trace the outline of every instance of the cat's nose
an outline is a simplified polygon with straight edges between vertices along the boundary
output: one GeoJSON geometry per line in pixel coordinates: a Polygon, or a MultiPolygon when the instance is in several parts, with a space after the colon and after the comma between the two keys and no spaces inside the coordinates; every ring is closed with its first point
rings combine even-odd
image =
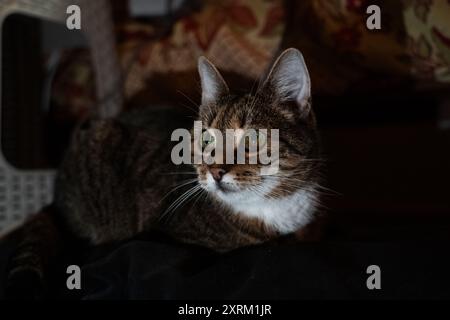
{"type": "Polygon", "coordinates": [[[223,176],[225,175],[226,171],[225,169],[221,168],[210,168],[209,170],[211,174],[215,181],[219,182],[221,181],[223,176]]]}

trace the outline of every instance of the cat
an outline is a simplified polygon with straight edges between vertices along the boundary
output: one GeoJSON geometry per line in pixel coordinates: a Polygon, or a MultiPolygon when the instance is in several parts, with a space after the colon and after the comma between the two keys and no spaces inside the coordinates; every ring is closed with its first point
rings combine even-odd
{"type": "Polygon", "coordinates": [[[319,200],[319,183],[321,167],[319,137],[314,113],[311,106],[311,81],[302,54],[296,49],[291,48],[283,52],[274,63],[270,71],[254,94],[233,94],[215,66],[204,57],[199,58],[198,64],[202,93],[197,116],[203,127],[221,130],[253,128],[279,129],[279,168],[277,174],[261,175],[262,164],[212,164],[174,165],[171,159],[171,151],[174,144],[171,140],[173,130],[189,126],[185,119],[169,109],[145,108],[126,112],[112,119],[86,121],[76,131],[59,170],[55,186],[55,205],[58,217],[77,238],[84,239],[93,245],[106,244],[130,238],[142,232],[159,231],[180,242],[199,245],[220,252],[262,243],[304,230],[316,220],[319,200]]]}
{"type": "Polygon", "coordinates": [[[213,128],[219,130],[245,128],[278,128],[280,132],[280,168],[277,174],[270,176],[260,175],[261,164],[212,165],[198,164],[181,174],[171,160],[170,134],[181,121],[174,121],[173,117],[166,119],[167,111],[145,113],[146,109],[125,114],[117,119],[94,121],[80,129],[74,138],[59,172],[56,185],[56,204],[74,233],[96,245],[125,239],[149,229],[158,229],[183,242],[199,244],[219,251],[225,251],[252,244],[261,243],[278,236],[294,232],[308,224],[313,219],[317,200],[317,162],[311,160],[318,158],[318,146],[315,120],[310,103],[310,79],[301,53],[293,48],[281,54],[265,82],[255,96],[231,94],[226,83],[216,68],[206,58],[200,57],[198,65],[202,90],[202,98],[198,116],[204,128],[213,128]],[[171,187],[177,187],[183,178],[186,187],[179,187],[175,194],[187,198],[182,202],[187,202],[189,195],[200,197],[204,193],[207,198],[182,207],[180,199],[173,205],[164,199],[171,187]],[[159,219],[168,210],[174,209],[178,203],[180,212],[170,212],[170,219],[159,219]]]}

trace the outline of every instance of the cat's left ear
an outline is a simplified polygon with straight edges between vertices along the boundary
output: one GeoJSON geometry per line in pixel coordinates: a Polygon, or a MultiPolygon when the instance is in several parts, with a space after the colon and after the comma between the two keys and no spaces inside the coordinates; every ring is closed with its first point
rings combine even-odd
{"type": "Polygon", "coordinates": [[[202,103],[204,105],[217,102],[221,97],[229,93],[229,89],[223,78],[217,69],[209,60],[202,56],[198,61],[198,70],[200,75],[202,91],[202,103]]]}
{"type": "Polygon", "coordinates": [[[311,83],[309,74],[303,57],[299,50],[291,48],[284,51],[275,62],[265,82],[265,86],[270,86],[270,90],[274,93],[277,99],[282,102],[291,101],[296,102],[302,114],[307,115],[310,110],[310,106],[309,102],[311,95],[311,83]]]}

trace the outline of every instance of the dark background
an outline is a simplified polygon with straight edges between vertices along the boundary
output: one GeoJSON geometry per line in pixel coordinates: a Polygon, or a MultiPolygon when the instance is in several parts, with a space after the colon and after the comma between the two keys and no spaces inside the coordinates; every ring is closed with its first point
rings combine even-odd
{"type": "MultiPolygon", "coordinates": [[[[163,238],[136,239],[124,244],[81,252],[76,247],[66,251],[55,266],[55,275],[51,280],[52,296],[58,298],[180,298],[273,298],[449,298],[448,245],[450,238],[450,143],[449,112],[450,91],[448,86],[427,90],[418,90],[412,78],[397,80],[392,74],[367,70],[369,83],[354,83],[355,89],[332,95],[314,90],[314,81],[321,77],[313,74],[313,107],[316,112],[323,145],[324,185],[331,190],[323,195],[323,210],[328,216],[322,243],[289,245],[278,248],[267,246],[243,249],[220,257],[208,251],[175,244],[163,238]],[[64,286],[64,266],[72,263],[81,264],[86,275],[83,293],[68,293],[64,286]],[[370,264],[379,264],[383,270],[383,292],[368,292],[365,286],[365,268],[370,264]]],[[[55,49],[88,48],[81,35],[68,41],[65,33],[53,32],[53,27],[33,19],[15,16],[6,21],[3,34],[2,107],[2,151],[9,162],[20,168],[56,168],[76,121],[60,115],[61,106],[52,101],[47,105],[42,104],[49,90],[45,85],[49,71],[42,66],[42,58],[55,49]],[[61,46],[51,46],[61,40],[61,46]]],[[[296,41],[306,11],[296,17],[301,2],[286,1],[288,21],[282,47],[300,47],[296,41]]],[[[185,104],[187,100],[175,92],[178,84],[197,77],[195,70],[172,81],[160,76],[148,86],[162,96],[175,97],[170,103],[185,104]]],[[[327,60],[332,57],[342,64],[354,60],[346,54],[338,55],[334,48],[324,48],[316,54],[304,50],[305,60],[326,65],[331,75],[339,69],[327,65],[327,60]]],[[[175,15],[147,19],[159,27],[155,41],[170,34],[170,25],[179,17],[175,15]]],[[[8,267],[8,257],[17,245],[13,242],[2,242],[0,249],[0,273],[8,267]]],[[[112,1],[116,21],[126,20],[126,6],[123,1],[112,1]]],[[[138,95],[126,103],[133,106],[151,101],[150,96],[138,95]]],[[[225,73],[225,78],[233,83],[232,88],[250,89],[234,79],[235,75],[225,73]]],[[[315,44],[315,30],[306,30],[304,34],[315,44]]],[[[196,1],[184,14],[188,15],[202,6],[196,1]]],[[[187,92],[190,98],[198,101],[198,92],[187,92]]],[[[70,56],[62,62],[69,64],[75,60],[70,56]]],[[[30,292],[26,286],[22,292],[30,292]]]]}

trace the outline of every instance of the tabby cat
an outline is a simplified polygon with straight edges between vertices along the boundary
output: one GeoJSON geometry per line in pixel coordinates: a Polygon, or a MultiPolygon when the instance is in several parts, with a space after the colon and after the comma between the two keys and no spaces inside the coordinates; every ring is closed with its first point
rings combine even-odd
{"type": "Polygon", "coordinates": [[[261,243],[303,230],[315,220],[318,197],[318,183],[320,167],[318,137],[315,118],[310,101],[311,92],[309,75],[301,53],[295,49],[288,49],[281,54],[274,64],[266,79],[253,94],[233,95],[218,70],[204,57],[199,58],[198,67],[201,81],[202,95],[198,118],[204,128],[226,129],[253,128],[279,129],[279,171],[272,175],[261,175],[262,164],[218,164],[174,165],[171,159],[172,142],[171,133],[177,128],[192,127],[192,119],[186,124],[186,119],[167,109],[146,108],[125,112],[114,119],[86,121],[77,129],[59,171],[55,189],[55,203],[59,217],[78,238],[86,239],[93,245],[109,243],[129,238],[143,231],[157,230],[179,241],[203,246],[222,252],[245,246],[261,243]]]}
{"type": "Polygon", "coordinates": [[[225,82],[215,67],[207,59],[200,57],[198,66],[202,89],[202,98],[199,114],[203,127],[219,129],[258,128],[279,129],[279,149],[280,167],[277,174],[268,176],[260,174],[261,164],[207,165],[203,163],[190,168],[183,168],[183,172],[171,162],[170,133],[182,122],[166,117],[168,110],[159,112],[144,110],[129,112],[114,120],[94,121],[82,127],[75,135],[59,173],[56,186],[56,203],[75,234],[89,240],[95,245],[128,238],[140,232],[154,228],[158,229],[183,242],[195,243],[221,251],[263,242],[281,235],[294,232],[308,224],[313,218],[317,200],[316,190],[318,174],[317,162],[318,150],[315,119],[310,105],[310,79],[301,52],[290,48],[279,57],[265,82],[254,96],[231,94],[225,82]],[[179,198],[165,197],[172,187],[176,190],[168,195],[174,194],[179,198]]]}

